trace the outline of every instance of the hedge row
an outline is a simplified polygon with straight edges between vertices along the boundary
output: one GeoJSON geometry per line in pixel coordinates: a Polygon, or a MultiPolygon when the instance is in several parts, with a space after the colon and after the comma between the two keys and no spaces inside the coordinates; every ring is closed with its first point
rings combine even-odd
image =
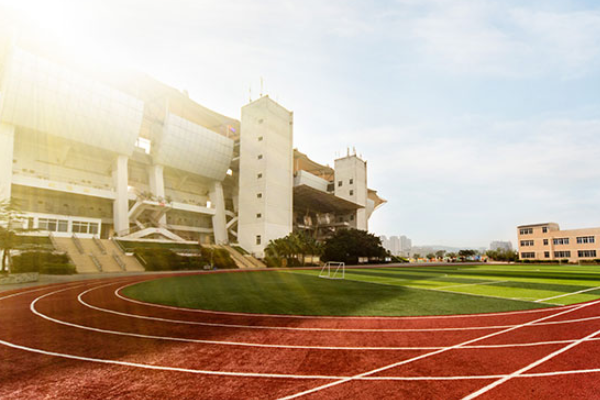
{"type": "Polygon", "coordinates": [[[76,269],[74,265],[71,264],[67,255],[62,253],[55,253],[43,251],[29,251],[21,253],[20,255],[12,257],[11,273],[15,273],[36,272],[44,274],[52,274],[57,275],[68,274],[72,274],[76,273],[76,269]]]}
{"type": "Polygon", "coordinates": [[[190,255],[188,256],[180,255],[169,249],[158,249],[136,249],[134,254],[142,263],[147,271],[167,271],[190,270],[199,270],[211,265],[211,260],[213,266],[219,269],[232,269],[237,267],[234,261],[226,250],[222,249],[212,249],[202,248],[200,255],[190,255]]]}

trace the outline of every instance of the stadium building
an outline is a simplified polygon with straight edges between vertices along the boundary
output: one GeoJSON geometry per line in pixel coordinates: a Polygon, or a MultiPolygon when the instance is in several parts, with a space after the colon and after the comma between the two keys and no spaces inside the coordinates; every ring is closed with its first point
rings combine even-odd
{"type": "Polygon", "coordinates": [[[295,230],[304,230],[323,240],[338,229],[350,227],[367,230],[369,217],[385,201],[367,186],[367,163],[354,153],[335,160],[333,168],[313,161],[293,147],[293,114],[266,95],[242,107],[240,120],[222,115],[194,102],[187,94],[139,73],[101,74],[36,50],[6,42],[0,48],[0,198],[12,200],[22,211],[25,227],[63,242],[63,246],[69,251],[69,239],[105,241],[109,239],[163,241],[217,245],[237,244],[256,257],[261,258],[270,240],[285,236],[295,230]]]}

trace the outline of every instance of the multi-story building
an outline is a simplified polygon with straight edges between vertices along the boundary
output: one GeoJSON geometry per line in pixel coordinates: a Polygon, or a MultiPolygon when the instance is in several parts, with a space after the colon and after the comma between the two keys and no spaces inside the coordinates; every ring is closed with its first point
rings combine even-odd
{"type": "Polygon", "coordinates": [[[409,256],[412,247],[411,240],[405,236],[391,236],[388,238],[385,236],[380,236],[381,241],[384,248],[389,251],[392,255],[405,257],[409,256]]]}
{"type": "Polygon", "coordinates": [[[35,229],[37,234],[61,236],[188,241],[220,244],[237,243],[260,258],[270,240],[285,236],[294,230],[307,231],[319,238],[325,238],[337,229],[351,227],[366,230],[371,213],[385,201],[367,186],[366,162],[353,154],[335,161],[335,168],[318,164],[293,148],[293,114],[266,95],[243,107],[240,120],[222,115],[196,103],[187,94],[141,74],[129,72],[108,76],[13,42],[0,40],[0,199],[10,199],[21,208],[26,227],[35,229]]]}
{"type": "Polygon", "coordinates": [[[589,228],[566,230],[561,230],[558,224],[554,223],[544,223],[540,224],[524,225],[517,227],[519,250],[519,259],[524,260],[569,260],[569,262],[577,262],[581,260],[591,260],[600,258],[600,228],[589,228]]]}

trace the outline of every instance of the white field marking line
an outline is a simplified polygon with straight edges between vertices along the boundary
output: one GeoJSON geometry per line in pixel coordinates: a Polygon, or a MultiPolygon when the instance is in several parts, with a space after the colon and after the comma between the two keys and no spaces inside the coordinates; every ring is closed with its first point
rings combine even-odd
{"type": "MultiPolygon", "coordinates": [[[[55,323],[90,331],[101,333],[158,340],[162,340],[217,345],[268,348],[297,349],[332,350],[371,351],[386,350],[386,351],[401,350],[436,350],[444,348],[444,346],[414,347],[367,347],[345,346],[319,346],[297,345],[288,345],[266,344],[245,342],[223,341],[197,339],[139,334],[127,332],[109,330],[82,325],[72,323],[54,318],[42,313],[36,309],[35,304],[43,298],[50,297],[50,294],[36,298],[31,304],[30,308],[33,313],[43,318],[55,323]]],[[[524,347],[557,344],[571,343],[575,340],[566,340],[526,343],[507,344],[472,346],[465,346],[464,349],[474,349],[524,347]]],[[[591,340],[600,340],[599,338],[591,340]]],[[[80,294],[85,295],[85,292],[80,294]]]]}
{"type": "Polygon", "coordinates": [[[140,301],[125,296],[120,293],[121,290],[139,283],[145,282],[150,280],[133,282],[116,289],[114,293],[119,298],[125,301],[146,306],[168,309],[186,312],[233,316],[256,317],[303,319],[342,319],[347,320],[351,319],[364,320],[374,319],[391,320],[401,320],[406,319],[410,320],[429,319],[438,319],[480,317],[502,316],[520,314],[537,313],[555,311],[559,309],[566,309],[575,307],[577,305],[558,305],[552,308],[544,308],[507,312],[485,313],[468,314],[446,315],[418,316],[327,316],[317,315],[313,316],[307,315],[262,314],[254,313],[231,312],[200,309],[196,309],[158,304],[140,301]]]}
{"type": "Polygon", "coordinates": [[[489,284],[500,283],[509,282],[508,280],[505,280],[501,281],[487,281],[474,283],[462,284],[446,286],[444,286],[437,289],[445,289],[452,288],[469,286],[480,285],[485,285],[489,284]]]}
{"type": "MultiPolygon", "coordinates": [[[[206,344],[268,348],[297,349],[337,350],[416,350],[434,350],[442,347],[342,347],[320,346],[284,345],[276,345],[241,342],[194,339],[164,336],[148,335],[126,332],[109,330],[71,323],[51,317],[39,311],[35,306],[38,301],[55,293],[51,293],[36,298],[30,305],[30,310],[36,315],[42,318],[55,323],[76,328],[100,333],[149,339],[195,343],[206,344]]],[[[80,294],[83,295],[90,290],[88,290],[80,294]]]]}
{"type": "MultiPolygon", "coordinates": [[[[357,347],[313,346],[291,345],[279,345],[261,344],[245,342],[219,341],[198,339],[191,339],[176,337],[161,336],[137,334],[133,333],[108,330],[71,323],[53,318],[47,315],[42,313],[35,308],[35,304],[40,300],[51,295],[51,293],[37,298],[32,302],[30,308],[33,313],[41,317],[56,323],[86,330],[102,333],[152,339],[208,344],[239,346],[270,348],[299,349],[336,350],[437,350],[445,348],[445,346],[415,347],[357,347]]],[[[465,346],[460,349],[476,349],[499,348],[526,347],[559,344],[572,343],[578,339],[569,340],[564,340],[507,344],[465,346]]],[[[537,324],[531,326],[538,326],[557,323],[556,321],[537,324]]],[[[83,295],[92,290],[101,288],[97,287],[87,290],[79,295],[83,295]]],[[[600,340],[600,338],[588,339],[594,341],[600,340]]],[[[577,319],[572,321],[579,322],[577,319]]],[[[505,326],[510,327],[515,325],[505,326]]]]}
{"type": "Polygon", "coordinates": [[[553,358],[567,351],[576,346],[600,333],[600,329],[590,334],[551,353],[508,375],[464,397],[463,400],[471,400],[512,379],[527,371],[532,369],[553,358]]]}
{"type": "Polygon", "coordinates": [[[231,328],[251,329],[274,330],[305,331],[336,332],[368,332],[372,333],[407,332],[449,331],[482,330],[497,329],[511,327],[514,325],[488,326],[433,328],[328,328],[306,327],[271,326],[261,325],[248,325],[234,324],[214,323],[195,321],[173,319],[133,314],[121,312],[92,305],[84,301],[82,296],[101,287],[95,287],[79,295],[78,300],[81,304],[89,308],[99,311],[132,318],[151,320],[156,321],[177,324],[231,328]]]}
{"type": "MultiPolygon", "coordinates": [[[[465,295],[479,297],[499,299],[516,301],[523,302],[539,304],[533,301],[516,298],[510,298],[498,296],[488,295],[476,294],[465,292],[458,292],[447,290],[436,289],[430,288],[426,288],[415,286],[408,285],[404,286],[411,289],[420,290],[424,290],[438,292],[456,294],[461,295],[465,295]]],[[[345,278],[345,280],[356,282],[377,284],[389,286],[393,286],[398,287],[398,285],[393,285],[385,283],[370,281],[355,280],[353,279],[345,278]]],[[[552,303],[544,303],[546,304],[557,305],[552,303]]],[[[469,315],[475,315],[474,313],[469,315]]]]}
{"type": "MultiPolygon", "coordinates": [[[[313,375],[296,375],[251,373],[215,371],[208,371],[171,367],[167,367],[120,361],[115,360],[99,359],[47,351],[23,346],[0,340],[0,344],[13,348],[45,355],[77,360],[139,368],[182,372],[213,375],[238,376],[264,378],[316,379],[344,379],[348,377],[313,375]]],[[[495,379],[503,377],[507,375],[476,375],[472,376],[450,376],[428,377],[370,377],[356,378],[356,380],[366,380],[370,381],[377,380],[412,381],[451,380],[495,379]]],[[[528,374],[523,374],[522,377],[531,377],[557,375],[600,372],[600,369],[589,369],[585,370],[557,371],[548,373],[528,374]]],[[[45,296],[72,289],[71,287],[57,291],[44,295],[45,296]]],[[[600,340],[598,339],[588,339],[591,340],[600,340]]],[[[38,290],[27,291],[33,292],[38,290]]]]}
{"type": "Polygon", "coordinates": [[[581,305],[572,309],[563,311],[547,316],[503,330],[495,332],[476,338],[439,350],[431,352],[405,360],[394,363],[356,375],[352,377],[343,379],[300,392],[292,395],[280,398],[277,400],[290,400],[323,390],[359,378],[363,378],[367,376],[387,370],[435,355],[473,343],[512,331],[551,318],[575,311],[592,305],[596,305],[600,303],[600,301],[596,301],[581,305]]]}
{"type": "Polygon", "coordinates": [[[590,288],[574,292],[572,292],[555,296],[537,300],[534,302],[545,302],[545,301],[554,299],[568,296],[583,293],[600,289],[600,287],[593,287],[595,288],[590,288]]]}
{"type": "MultiPolygon", "coordinates": [[[[439,316],[440,318],[447,317],[462,317],[481,316],[523,314],[543,311],[550,312],[570,309],[580,306],[577,304],[572,305],[512,312],[483,314],[471,314],[444,316],[439,316]]],[[[119,291],[132,284],[128,284],[115,290],[114,294],[122,300],[134,303],[179,311],[205,312],[204,310],[190,309],[143,302],[125,297],[119,291]]],[[[446,328],[406,328],[406,331],[473,330],[486,329],[496,329],[512,327],[516,325],[493,325],[489,326],[477,326],[446,328]]],[[[600,316],[588,317],[568,320],[554,321],[533,324],[533,326],[568,324],[600,319],[600,316]]],[[[273,327],[273,329],[282,328],[308,330],[324,330],[328,328],[304,328],[282,327],[273,327]]],[[[232,313],[236,315],[244,316],[248,315],[257,316],[283,316],[281,315],[232,313]]],[[[121,313],[121,315],[130,316],[136,318],[157,318],[155,317],[147,317],[134,314],[121,313]]],[[[383,329],[373,329],[373,331],[380,332],[394,332],[402,330],[383,329]]],[[[105,309],[100,309],[101,311],[118,313],[116,311],[105,309]]],[[[423,317],[406,317],[410,319],[428,318],[428,316],[423,317]]],[[[344,328],[333,329],[339,331],[345,331],[344,328]]],[[[180,320],[170,320],[174,323],[179,323],[180,320]]],[[[231,326],[238,327],[238,325],[223,325],[227,327],[231,326]]],[[[302,316],[292,316],[292,317],[311,318],[302,316]]],[[[337,317],[350,319],[355,317],[337,317]]],[[[89,307],[96,307],[83,303],[85,305],[89,307]]],[[[203,324],[199,322],[196,323],[190,322],[192,324],[203,324]]],[[[261,327],[265,329],[270,329],[270,327],[261,327]]],[[[416,288],[416,289],[429,290],[429,289],[416,288]]],[[[218,315],[222,312],[214,312],[218,315]]],[[[499,297],[503,300],[508,298],[499,297]]],[[[447,293],[457,293],[449,291],[447,293]]],[[[399,320],[404,317],[398,317],[399,320]]],[[[97,287],[91,290],[98,289],[97,287]]]]}

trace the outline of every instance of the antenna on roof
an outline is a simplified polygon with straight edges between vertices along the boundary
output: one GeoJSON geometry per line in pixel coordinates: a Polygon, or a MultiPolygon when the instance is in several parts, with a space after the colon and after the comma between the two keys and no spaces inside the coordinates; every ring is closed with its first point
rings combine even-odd
{"type": "Polygon", "coordinates": [[[260,77],[260,97],[264,96],[263,95],[263,90],[264,82],[263,77],[260,77]]]}

